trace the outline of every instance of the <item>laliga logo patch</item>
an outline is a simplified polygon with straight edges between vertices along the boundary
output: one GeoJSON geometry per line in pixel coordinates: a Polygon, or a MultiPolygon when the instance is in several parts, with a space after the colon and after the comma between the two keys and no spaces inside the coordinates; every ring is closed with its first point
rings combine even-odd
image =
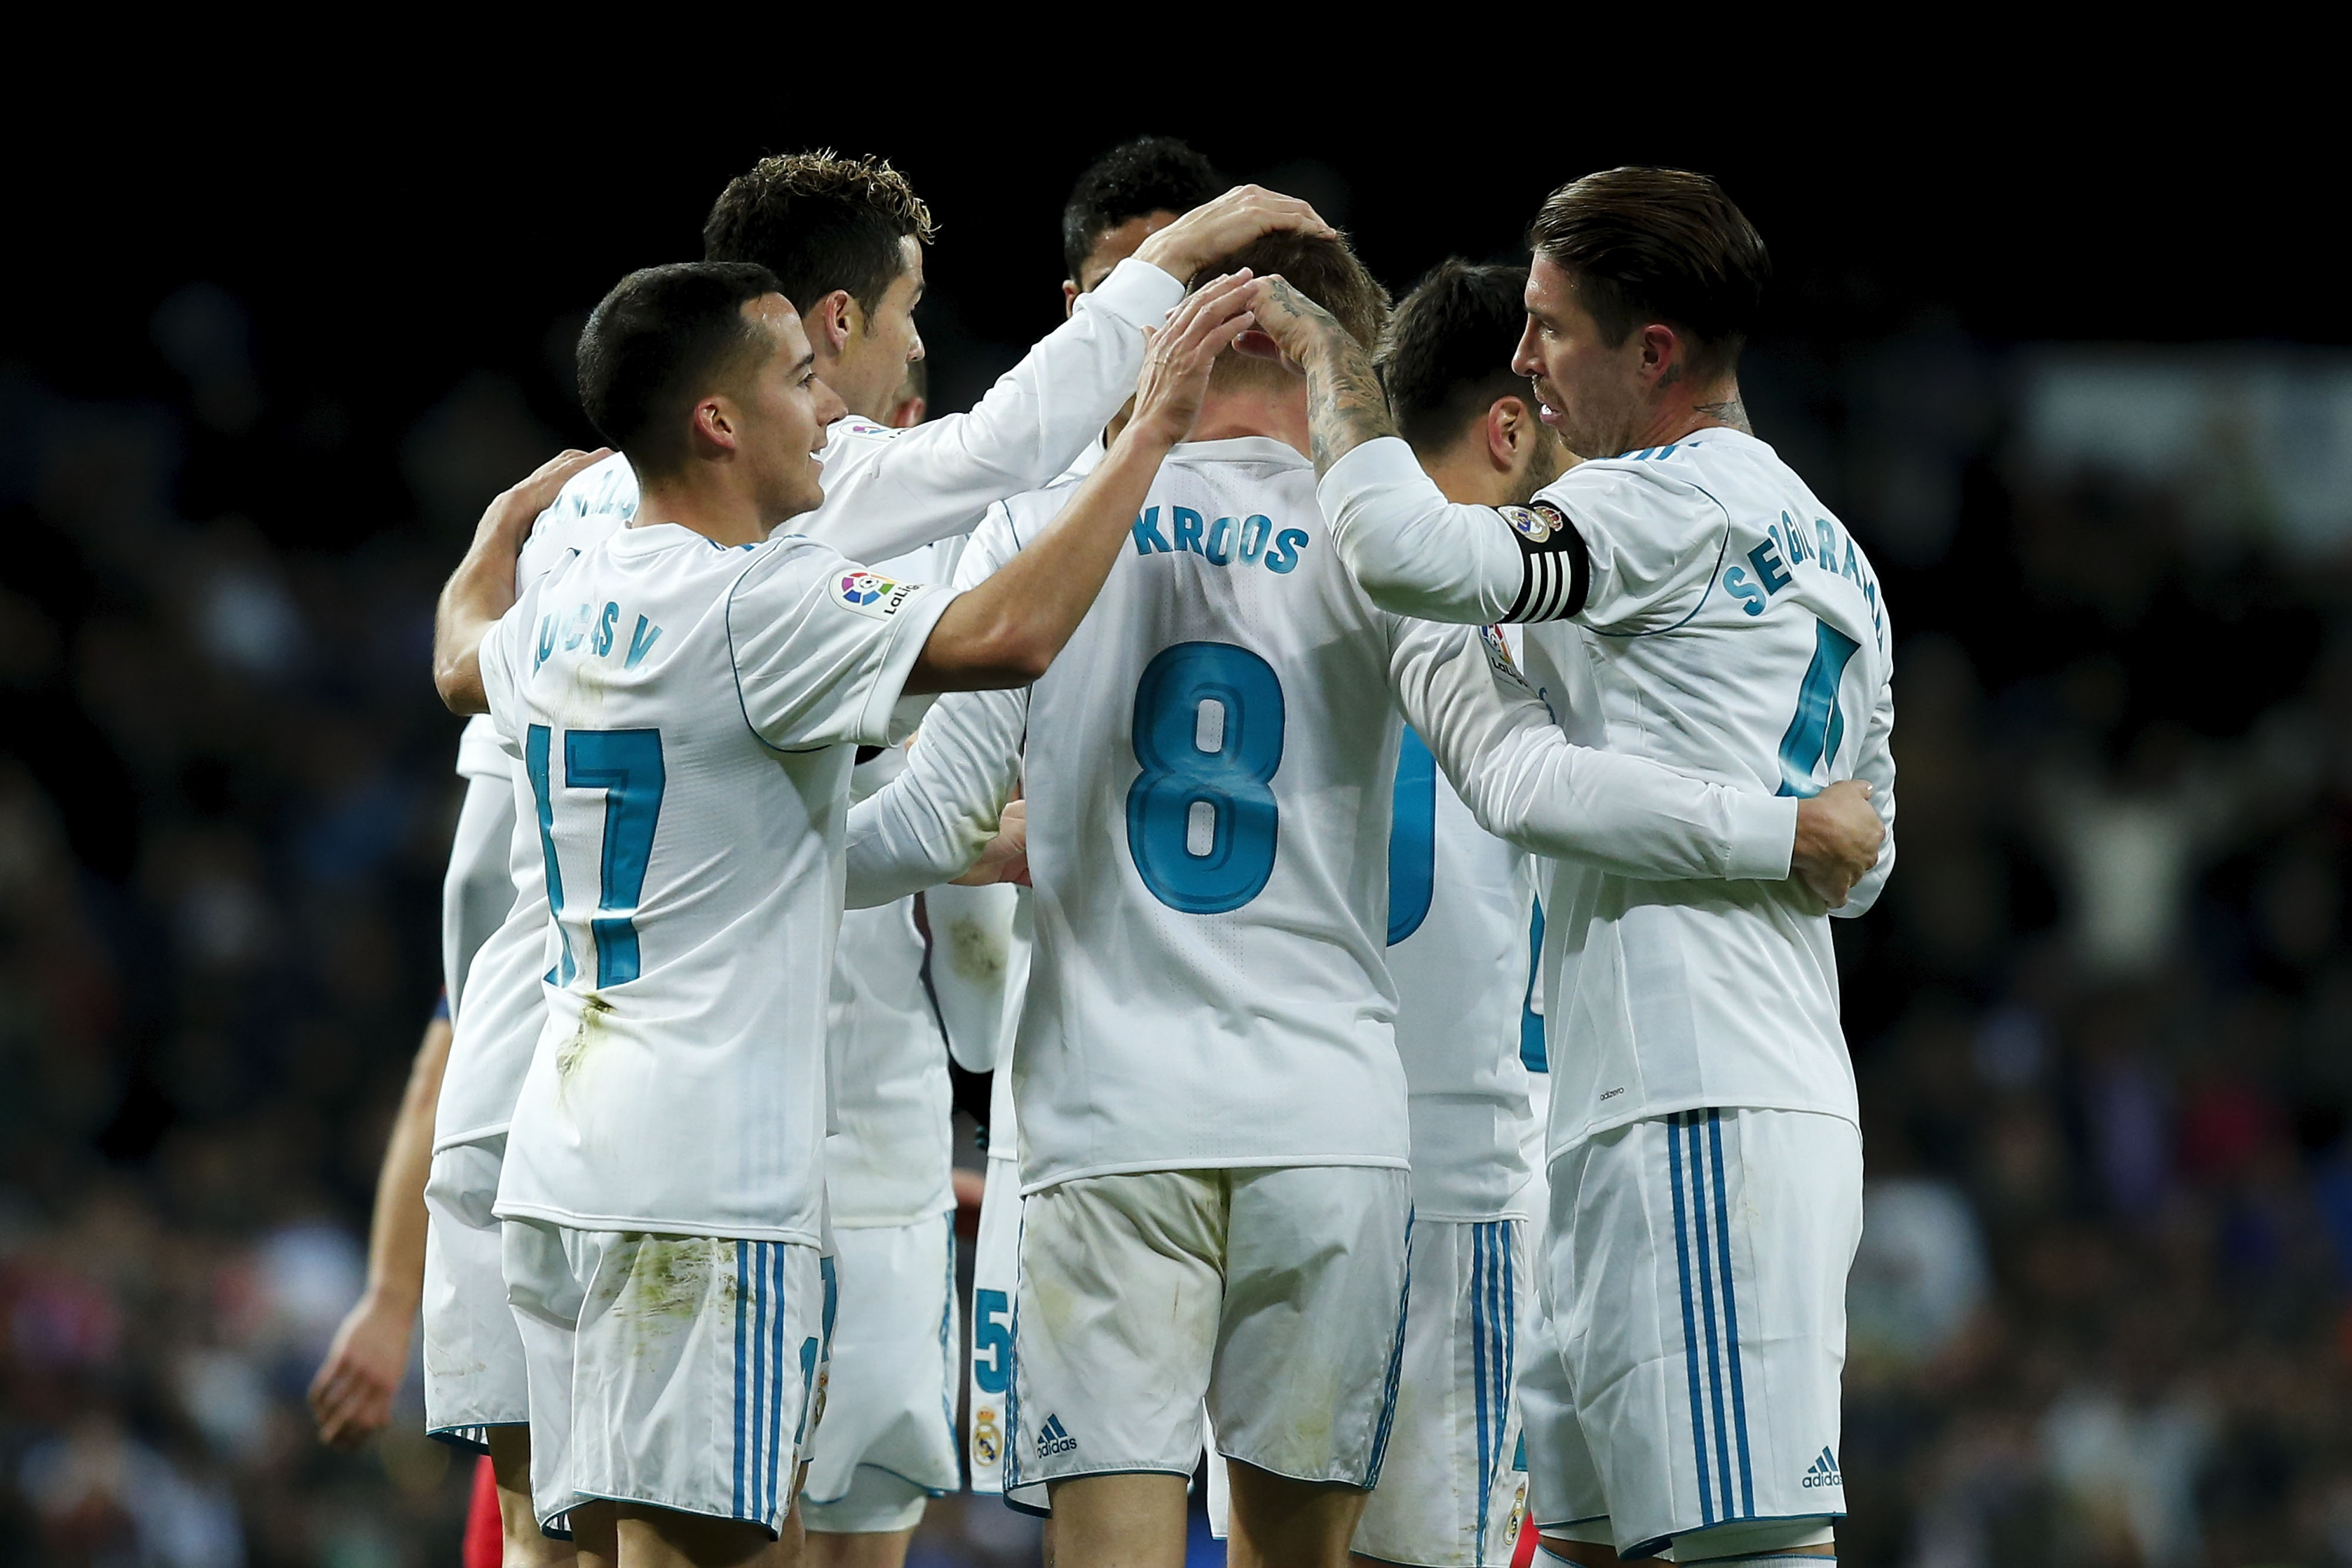
{"type": "Polygon", "coordinates": [[[917,585],[902,584],[866,570],[842,574],[835,585],[834,597],[844,608],[877,619],[888,619],[916,592],[917,585]]]}
{"type": "Polygon", "coordinates": [[[1517,667],[1500,626],[1486,625],[1479,628],[1480,642],[1490,667],[1496,675],[1531,692],[1535,689],[1517,667]]]}

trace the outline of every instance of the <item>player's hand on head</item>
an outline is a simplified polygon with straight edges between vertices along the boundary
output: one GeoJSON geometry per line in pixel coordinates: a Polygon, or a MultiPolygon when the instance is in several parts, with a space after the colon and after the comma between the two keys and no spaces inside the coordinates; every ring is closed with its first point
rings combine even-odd
{"type": "Polygon", "coordinates": [[[1177,308],[1164,327],[1151,332],[1139,383],[1134,413],[1127,428],[1142,440],[1157,439],[1172,445],[1189,434],[1206,394],[1209,374],[1217,357],[1255,324],[1246,305],[1252,277],[1245,269],[1203,285],[1177,308]]]}
{"type": "Polygon", "coordinates": [[[1147,238],[1135,255],[1182,280],[1268,233],[1289,230],[1317,237],[1332,237],[1339,233],[1305,201],[1252,185],[1240,185],[1196,207],[1147,238]]]}
{"type": "Polygon", "coordinates": [[[968,870],[953,880],[955,885],[982,886],[1005,883],[1024,886],[1032,885],[1027,861],[1026,807],[1024,800],[1017,799],[1007,804],[1001,815],[998,831],[968,870]]]}
{"type": "Polygon", "coordinates": [[[307,1394],[321,1443],[349,1451],[390,1425],[393,1403],[406,1368],[412,1314],[383,1306],[366,1297],[346,1315],[307,1394]]]}
{"type": "Polygon", "coordinates": [[[1279,274],[1268,274],[1254,281],[1247,304],[1256,319],[1257,329],[1272,340],[1288,368],[1300,370],[1313,354],[1316,345],[1330,334],[1345,335],[1345,329],[1328,312],[1288,284],[1279,274]]]}
{"type": "Polygon", "coordinates": [[[1814,796],[1800,800],[1790,870],[1830,908],[1843,907],[1854,883],[1875,867],[1885,835],[1885,825],[1871,804],[1872,786],[1857,779],[1834,782],[1814,796]]]}

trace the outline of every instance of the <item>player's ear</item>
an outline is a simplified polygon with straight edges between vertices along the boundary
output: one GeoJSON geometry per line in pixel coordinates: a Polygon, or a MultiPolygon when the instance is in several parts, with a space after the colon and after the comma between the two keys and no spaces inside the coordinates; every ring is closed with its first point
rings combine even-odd
{"type": "Polygon", "coordinates": [[[1484,424],[1488,457],[1499,472],[1515,469],[1533,435],[1534,415],[1525,401],[1515,396],[1507,395],[1496,399],[1489,407],[1484,424]]]}
{"type": "Polygon", "coordinates": [[[821,357],[838,357],[862,320],[862,316],[852,295],[845,289],[836,289],[824,296],[803,316],[814,346],[821,357]]]}
{"type": "Polygon", "coordinates": [[[1076,303],[1081,292],[1077,285],[1074,280],[1065,279],[1062,285],[1062,290],[1065,299],[1065,314],[1066,319],[1074,315],[1076,303]]]}
{"type": "Polygon", "coordinates": [[[696,457],[709,458],[733,453],[738,444],[738,428],[732,409],[726,399],[717,393],[699,399],[691,411],[691,443],[696,457]]]}
{"type": "Polygon", "coordinates": [[[1651,323],[1642,328],[1638,335],[1641,355],[1641,372],[1644,380],[1654,385],[1668,384],[1682,378],[1687,369],[1684,362],[1687,356],[1688,346],[1673,328],[1663,323],[1651,323]]]}

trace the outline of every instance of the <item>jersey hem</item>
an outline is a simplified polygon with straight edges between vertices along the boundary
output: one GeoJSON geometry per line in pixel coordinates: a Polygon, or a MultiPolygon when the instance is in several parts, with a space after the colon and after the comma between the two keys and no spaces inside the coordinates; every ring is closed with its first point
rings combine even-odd
{"type": "Polygon", "coordinates": [[[782,1227],[728,1227],[704,1222],[689,1222],[627,1216],[581,1216],[542,1206],[525,1204],[500,1204],[493,1207],[493,1217],[500,1220],[514,1219],[533,1220],[573,1231],[703,1237],[803,1245],[823,1250],[822,1238],[814,1231],[782,1227]]]}
{"type": "Polygon", "coordinates": [[[828,1216],[830,1227],[836,1231],[846,1229],[906,1229],[934,1223],[942,1216],[955,1211],[957,1205],[951,1193],[940,1199],[937,1206],[912,1212],[898,1211],[887,1218],[845,1217],[836,1211],[828,1216]]]}
{"type": "Polygon", "coordinates": [[[1167,1171],[1196,1171],[1238,1169],[1275,1169],[1310,1166],[1350,1166],[1410,1170],[1410,1159],[1379,1155],[1293,1155],[1289,1156],[1230,1156],[1219,1158],[1178,1159],[1164,1157],[1093,1166],[1055,1174],[1023,1185],[1021,1194],[1024,1197],[1056,1185],[1102,1176],[1167,1171]]]}
{"type": "Polygon", "coordinates": [[[1513,1220],[1533,1223],[1536,1217],[1530,1207],[1455,1212],[1426,1208],[1416,1202],[1414,1207],[1414,1223],[1439,1223],[1450,1225],[1475,1225],[1513,1220]]]}
{"type": "Polygon", "coordinates": [[[492,1124],[487,1124],[444,1137],[436,1134],[430,1150],[436,1155],[453,1148],[477,1144],[505,1134],[510,1130],[511,1119],[492,1124]]]}
{"type": "Polygon", "coordinates": [[[1819,1114],[1839,1120],[1859,1129],[1858,1111],[1790,1101],[1740,1100],[1719,1100],[1702,1097],[1686,1097],[1591,1124],[1570,1137],[1556,1144],[1547,1141],[1545,1158],[1547,1167],[1560,1155],[1596,1137],[1638,1122],[1654,1120],[1693,1110],[1769,1110],[1819,1114]]]}

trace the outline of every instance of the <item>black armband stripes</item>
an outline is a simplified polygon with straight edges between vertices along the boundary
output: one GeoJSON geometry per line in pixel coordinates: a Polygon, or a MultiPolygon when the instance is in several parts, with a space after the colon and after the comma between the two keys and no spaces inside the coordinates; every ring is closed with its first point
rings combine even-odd
{"type": "Polygon", "coordinates": [[[1517,597],[1502,619],[1507,622],[1524,623],[1562,620],[1577,615],[1585,603],[1590,586],[1591,566],[1588,548],[1574,526],[1554,504],[1538,499],[1528,506],[1503,506],[1496,510],[1511,528],[1523,554],[1523,581],[1517,597]]]}

